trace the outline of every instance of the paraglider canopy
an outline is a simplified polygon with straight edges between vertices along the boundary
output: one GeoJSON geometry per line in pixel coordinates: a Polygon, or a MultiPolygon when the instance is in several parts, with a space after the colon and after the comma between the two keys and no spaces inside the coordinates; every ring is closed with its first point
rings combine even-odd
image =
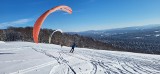
{"type": "Polygon", "coordinates": [[[51,39],[53,35],[55,32],[59,32],[63,33],[64,32],[60,29],[56,29],[58,30],[53,31],[51,35],[49,37],[49,45],[51,43],[51,39]]]}
{"type": "Polygon", "coordinates": [[[72,13],[72,9],[70,7],[63,5],[59,6],[57,6],[47,11],[40,16],[35,23],[33,29],[33,38],[35,43],[38,43],[38,38],[41,26],[48,15],[51,14],[51,13],[56,11],[59,10],[67,12],[70,14],[72,13]]]}

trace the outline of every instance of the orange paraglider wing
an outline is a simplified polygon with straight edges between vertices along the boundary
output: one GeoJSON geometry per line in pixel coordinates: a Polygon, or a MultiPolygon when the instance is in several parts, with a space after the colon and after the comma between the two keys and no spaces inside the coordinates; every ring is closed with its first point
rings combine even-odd
{"type": "Polygon", "coordinates": [[[52,13],[53,12],[58,11],[56,10],[61,10],[67,12],[71,14],[72,13],[72,9],[70,7],[63,5],[59,6],[57,6],[47,11],[40,16],[35,23],[33,29],[33,38],[35,43],[38,43],[38,38],[41,26],[48,15],[52,13]]]}

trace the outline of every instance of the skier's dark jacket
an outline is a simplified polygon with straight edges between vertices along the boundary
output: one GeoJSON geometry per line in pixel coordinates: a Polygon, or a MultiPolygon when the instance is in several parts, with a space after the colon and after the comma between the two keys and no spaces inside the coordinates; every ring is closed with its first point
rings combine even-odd
{"type": "Polygon", "coordinates": [[[76,46],[75,42],[71,47],[72,47],[73,50],[76,46]]]}

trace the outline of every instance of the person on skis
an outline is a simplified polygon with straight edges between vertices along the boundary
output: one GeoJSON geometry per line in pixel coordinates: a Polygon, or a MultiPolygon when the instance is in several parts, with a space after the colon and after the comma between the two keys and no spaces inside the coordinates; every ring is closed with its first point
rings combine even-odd
{"type": "Polygon", "coordinates": [[[70,53],[73,53],[74,51],[74,47],[75,49],[76,45],[74,42],[73,45],[71,47],[70,53]]]}

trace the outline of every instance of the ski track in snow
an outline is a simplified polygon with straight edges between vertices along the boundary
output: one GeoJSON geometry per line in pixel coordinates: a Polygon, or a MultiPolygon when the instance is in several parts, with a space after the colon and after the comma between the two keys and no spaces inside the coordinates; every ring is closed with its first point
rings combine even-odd
{"type": "MultiPolygon", "coordinates": [[[[18,42],[12,42],[8,44],[12,44],[17,43],[17,44],[22,43],[22,45],[19,45],[15,51],[12,50],[11,52],[16,53],[21,52],[28,49],[33,50],[39,55],[43,55],[47,57],[52,59],[52,62],[51,60],[40,64],[38,65],[30,66],[32,67],[17,69],[19,70],[15,71],[14,68],[12,72],[3,72],[8,70],[7,69],[6,67],[2,73],[0,69],[0,74],[28,74],[26,73],[33,74],[38,70],[43,71],[44,67],[50,67],[46,74],[160,74],[160,60],[159,55],[151,55],[152,57],[151,56],[150,58],[150,54],[143,54],[124,52],[113,51],[95,50],[88,49],[82,48],[75,48],[75,49],[74,53],[69,53],[70,49],[70,47],[65,47],[59,48],[61,47],[56,45],[50,44],[39,44],[37,45],[32,43],[18,42]],[[20,51],[17,51],[21,49],[24,49],[20,51]],[[28,46],[23,46],[24,44],[28,46]]],[[[8,63],[25,62],[29,60],[34,60],[36,61],[42,58],[40,57],[35,59],[31,59],[11,60],[6,60],[2,61],[0,60],[0,65],[4,63],[2,62],[8,63]]],[[[0,51],[4,51],[9,52],[8,51],[13,48],[6,47],[3,46],[3,50],[0,51]]],[[[5,56],[0,54],[0,58],[2,58],[1,56],[5,56]]],[[[8,43],[3,43],[3,44],[7,44],[8,43]]]]}
{"type": "Polygon", "coordinates": [[[52,61],[50,62],[39,65],[27,68],[28,69],[19,70],[15,72],[11,73],[8,74],[24,74],[29,72],[32,71],[45,67],[56,63],[52,61]]]}
{"type": "MultiPolygon", "coordinates": [[[[76,73],[73,68],[69,65],[68,65],[68,61],[66,61],[63,57],[62,58],[60,53],[59,52],[59,57],[56,57],[51,54],[47,53],[48,52],[41,50],[43,49],[39,50],[38,50],[34,48],[31,48],[38,52],[42,53],[49,57],[54,58],[56,60],[58,60],[56,61],[60,64],[64,63],[63,64],[67,65],[71,71],[75,74],[76,74],[76,73]]],[[[50,72],[50,74],[52,74],[53,70],[53,68],[50,72]]]]}

